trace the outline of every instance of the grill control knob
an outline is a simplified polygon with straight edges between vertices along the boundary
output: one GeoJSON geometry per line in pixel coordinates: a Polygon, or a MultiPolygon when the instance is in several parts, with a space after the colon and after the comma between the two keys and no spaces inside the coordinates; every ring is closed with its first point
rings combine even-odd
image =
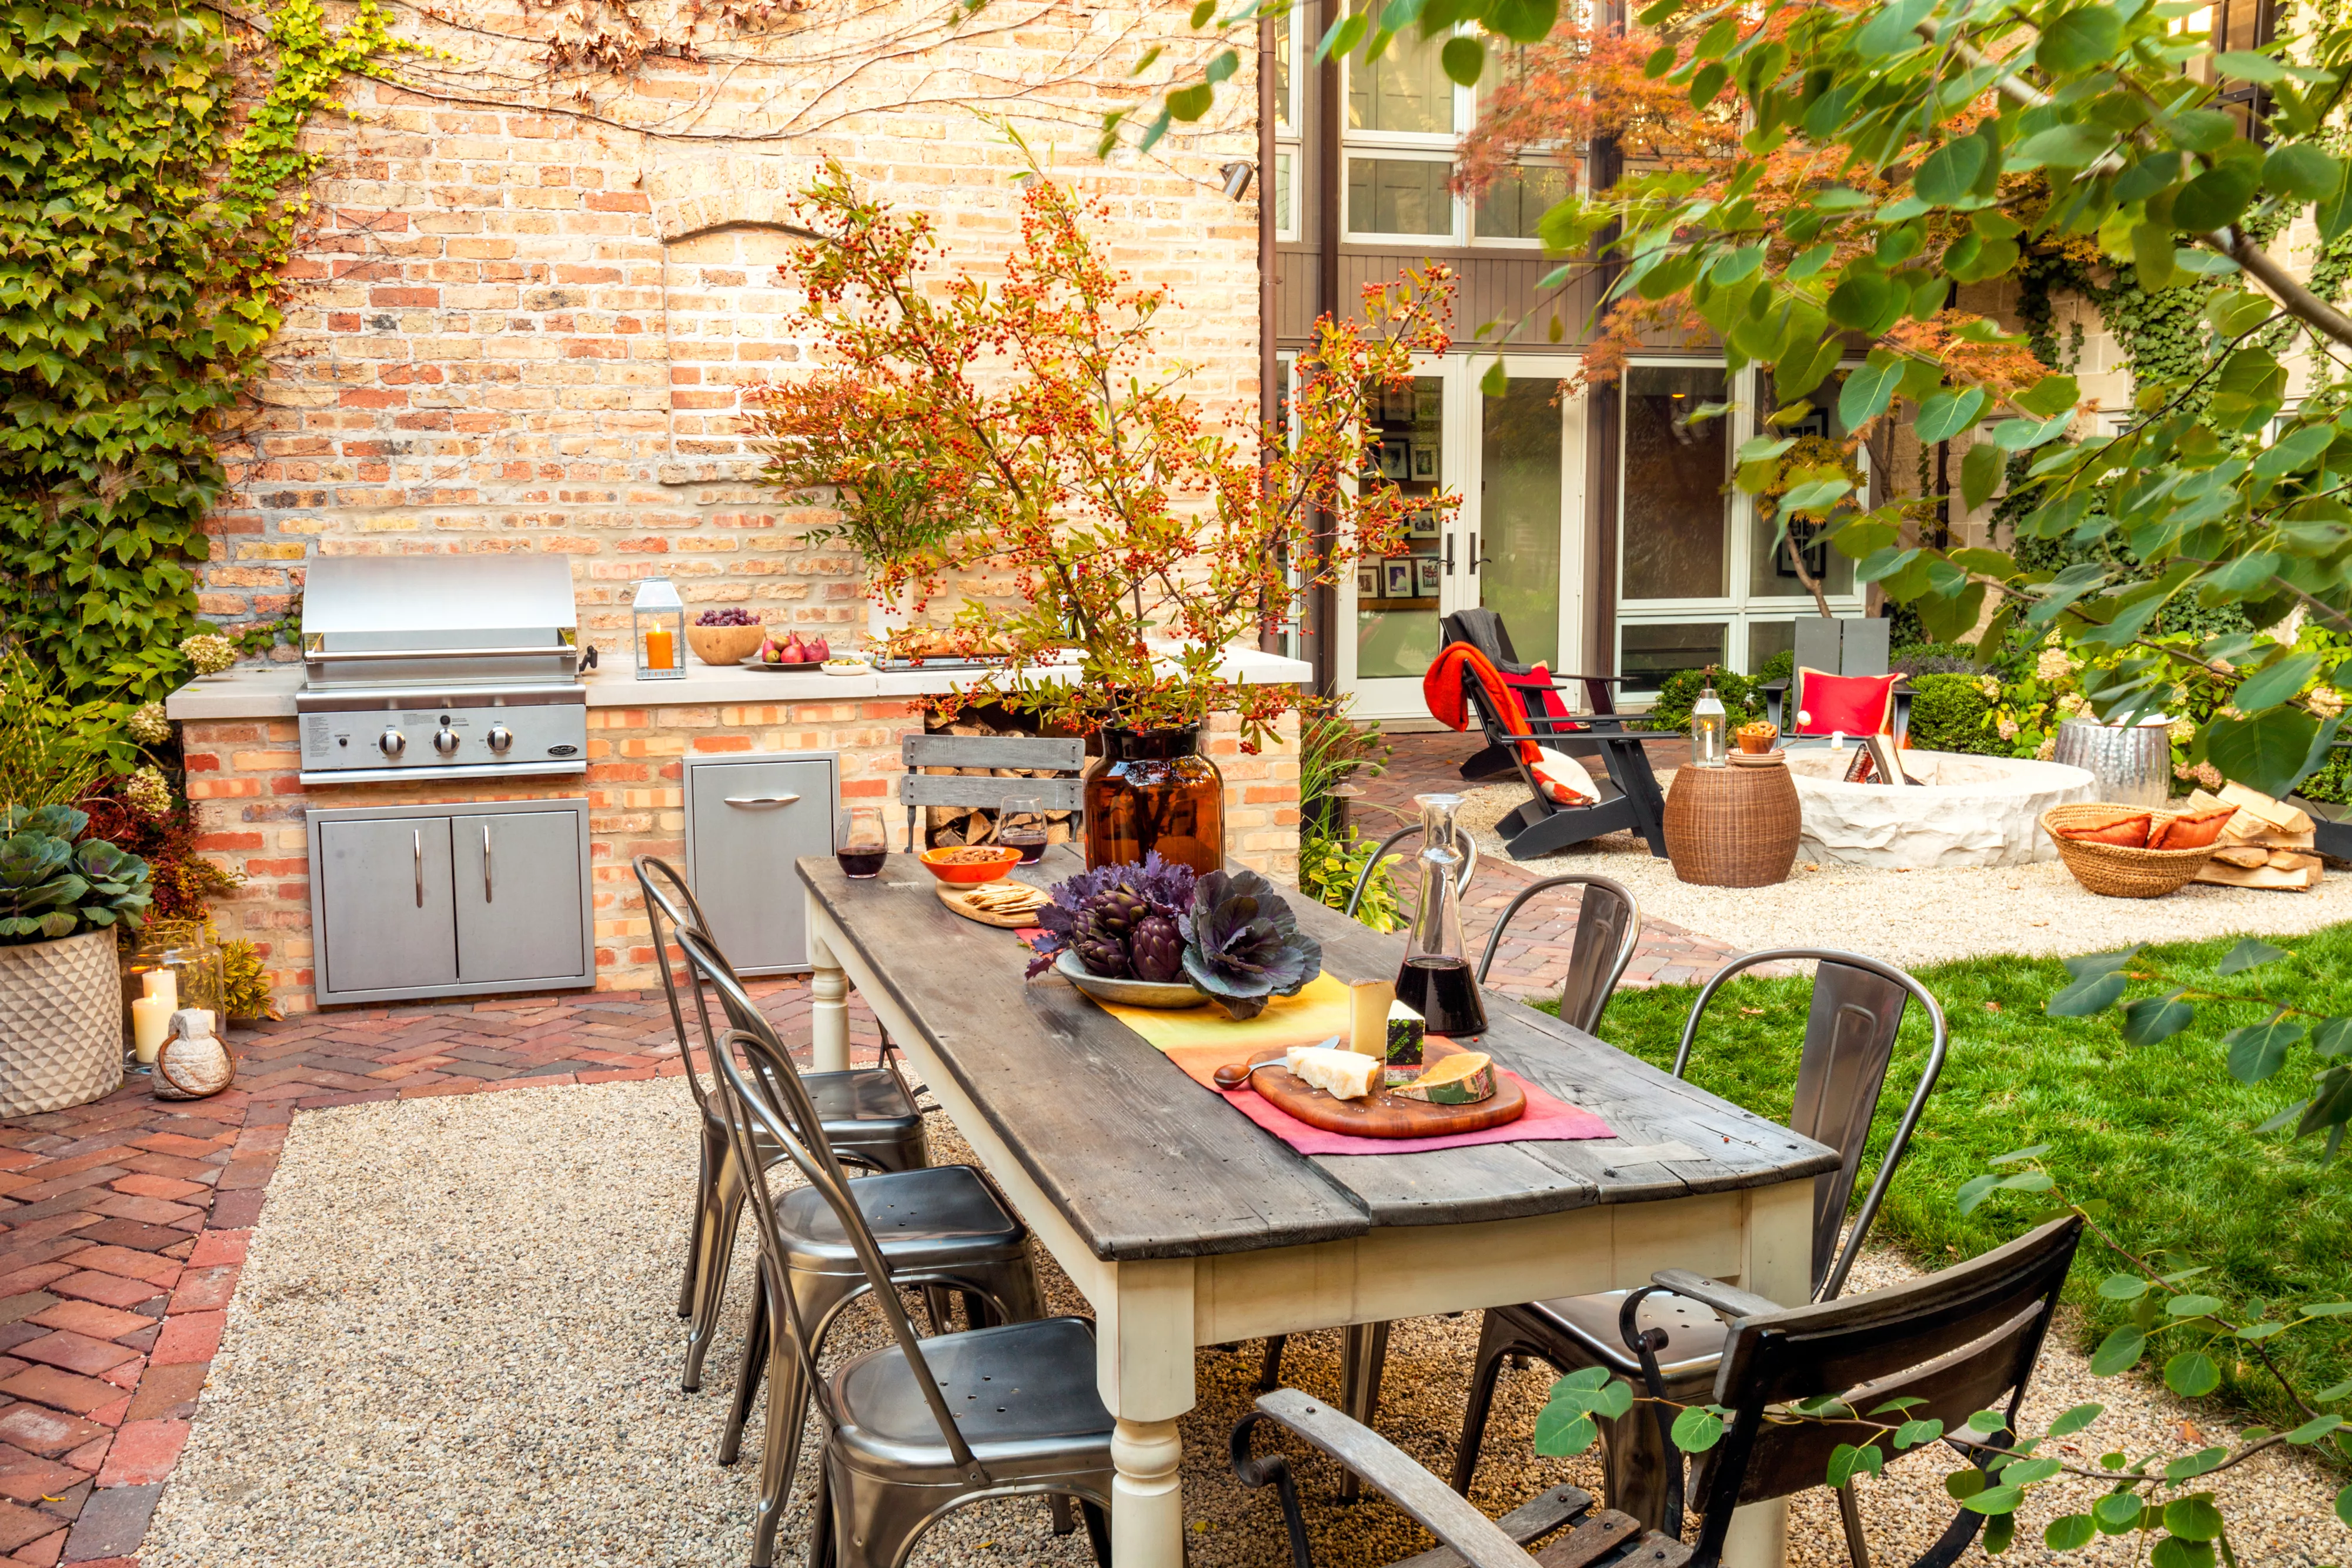
{"type": "Polygon", "coordinates": [[[514,737],[512,731],[502,724],[494,724],[487,733],[487,741],[493,753],[502,755],[508,751],[513,743],[514,737]]]}
{"type": "Polygon", "coordinates": [[[404,753],[406,743],[404,734],[397,728],[388,727],[380,737],[377,744],[380,750],[385,757],[396,758],[404,753]]]}
{"type": "Polygon", "coordinates": [[[458,749],[459,738],[451,729],[442,728],[436,732],[434,741],[436,751],[443,757],[451,756],[458,749]]]}

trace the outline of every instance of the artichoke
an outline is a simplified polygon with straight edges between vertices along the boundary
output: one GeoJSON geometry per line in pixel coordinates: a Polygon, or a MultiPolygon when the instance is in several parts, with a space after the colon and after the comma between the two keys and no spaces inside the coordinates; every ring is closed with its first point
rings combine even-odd
{"type": "Polygon", "coordinates": [[[152,900],[148,863],[107,841],[92,839],[76,847],[71,841],[88,827],[88,814],[60,805],[37,810],[10,806],[0,819],[0,944],[51,940],[111,925],[119,919],[135,929],[152,900]]]}
{"type": "Polygon", "coordinates": [[[1129,883],[1123,883],[1094,896],[1082,904],[1081,918],[1090,915],[1103,933],[1125,942],[1142,920],[1152,913],[1150,904],[1129,883]]]}
{"type": "Polygon", "coordinates": [[[1073,936],[1071,947],[1088,972],[1103,977],[1125,977],[1129,972],[1129,956],[1125,946],[1118,937],[1106,934],[1091,917],[1082,917],[1073,936]]]}
{"type": "Polygon", "coordinates": [[[1174,982],[1182,975],[1183,940],[1175,921],[1155,913],[1139,921],[1129,940],[1129,962],[1138,979],[1157,982],[1174,982]]]}
{"type": "Polygon", "coordinates": [[[1256,1016],[1274,995],[1295,995],[1320,972],[1320,944],[1299,931],[1290,907],[1264,876],[1247,870],[1236,873],[1213,872],[1198,879],[1192,903],[1181,924],[1186,944],[1181,960],[1185,975],[1236,1019],[1256,1016]]]}

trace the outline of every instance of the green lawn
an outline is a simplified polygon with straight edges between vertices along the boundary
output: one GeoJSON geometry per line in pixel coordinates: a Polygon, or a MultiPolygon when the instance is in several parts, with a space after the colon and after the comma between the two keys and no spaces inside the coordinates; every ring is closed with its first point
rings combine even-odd
{"type": "MultiPolygon", "coordinates": [[[[2245,1295],[2277,1301],[2352,1299],[2352,1158],[2328,1167],[2315,1163],[2319,1141],[2254,1135],[2250,1129],[2295,1099],[2313,1057],[2302,1047],[2272,1082],[2251,1088],[2228,1076],[2219,1039],[2228,1030],[2265,1017],[2252,1006],[2207,1007],[2192,1029],[2152,1047],[2126,1044],[2114,1010],[2088,1019],[2050,1019],[2042,1004],[2068,977],[2059,962],[2000,957],[1936,966],[1916,976],[1944,1006],[1953,1031],[1947,1066],[1874,1232],[1926,1261],[1969,1257],[2019,1233],[2028,1210],[2014,1195],[2003,1195],[1964,1219],[1953,1193],[1993,1156],[2033,1144],[2053,1145],[2048,1166],[2075,1197],[2111,1203],[2106,1221],[2130,1247],[2170,1249],[2173,1267],[2209,1263],[2245,1295]]],[[[1810,991],[1810,979],[1737,981],[1713,1007],[1692,1055],[1694,1082],[1764,1116],[1788,1116],[1810,991]]],[[[2278,942],[2294,958],[2224,981],[2211,968],[2235,940],[2149,949],[2142,960],[2183,982],[2245,991],[2257,980],[2271,994],[2305,1005],[2352,1011],[2352,925],[2278,942]]],[[[1600,1033],[1613,1045],[1668,1066],[1695,989],[1622,990],[1611,1004],[1600,1033]]],[[[2283,1363],[2306,1394],[2352,1375],[2352,1318],[2337,1318],[2300,1330],[2279,1343],[2283,1363]]],[[[2088,1309],[2091,1343],[2124,1319],[2120,1310],[2091,1293],[2112,1256],[2086,1243],[2070,1292],[2088,1309]]],[[[1907,1015],[1891,1082],[1909,1092],[1929,1033],[1916,1004],[1907,1015]]],[[[2217,1353],[2225,1368],[2225,1388],[2270,1419],[2285,1413],[2261,1381],[2217,1353]]],[[[1901,1102],[1883,1101],[1879,1138],[1891,1132],[1901,1102]]]]}

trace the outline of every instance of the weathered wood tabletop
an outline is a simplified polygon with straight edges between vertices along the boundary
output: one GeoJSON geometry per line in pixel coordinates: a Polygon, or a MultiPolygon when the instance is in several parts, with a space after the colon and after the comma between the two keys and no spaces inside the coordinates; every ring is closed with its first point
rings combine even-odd
{"type": "MultiPolygon", "coordinates": [[[[940,904],[928,873],[908,857],[893,855],[877,879],[851,882],[830,858],[799,862],[812,894],[931,1047],[947,1072],[1099,1259],[1117,1260],[1209,1255],[1341,1239],[1377,1226],[1425,1225],[1503,1218],[1778,1183],[1833,1168],[1835,1154],[1532,1009],[1493,995],[1482,1049],[1525,1079],[1601,1117],[1618,1135],[1611,1140],[1485,1145],[1415,1155],[1303,1157],[1195,1082],[1161,1053],[1055,975],[1024,981],[1025,951],[1012,936],[961,919],[940,904]]],[[[1323,945],[1325,972],[1343,980],[1393,977],[1402,958],[1402,937],[1380,935],[1303,896],[1292,897],[1301,925],[1323,945]]],[[[1077,856],[1059,849],[1015,877],[1044,888],[1081,869],[1077,856]]]]}
{"type": "MultiPolygon", "coordinates": [[[[1612,1139],[1478,1145],[1417,1154],[1306,1157],[1256,1125],[1058,977],[1024,980],[1026,952],[1011,934],[964,920],[940,903],[928,871],[895,854],[877,879],[851,882],[831,858],[801,860],[813,966],[813,1053],[821,1071],[847,1065],[846,987],[855,983],[1034,1234],[1097,1312],[1097,1385],[1114,1417],[1113,1568],[1181,1568],[1185,1554],[1177,1418],[1195,1403],[1195,1346],[1636,1286],[1661,1268],[1692,1268],[1777,1300],[1802,1300],[1810,1275],[1812,1176],[1835,1166],[1835,1154],[1502,996],[1489,993],[1490,1030],[1479,1041],[1502,1065],[1607,1121],[1612,1139]]],[[[1393,977],[1403,945],[1294,894],[1300,923],[1323,944],[1325,971],[1343,980],[1393,977]]],[[[1786,1509],[1778,1501],[1739,1510],[1727,1564],[1770,1568],[1782,1561],[1786,1509]]],[[[1016,875],[1044,888],[1079,869],[1076,855],[1060,849],[1016,875]]]]}

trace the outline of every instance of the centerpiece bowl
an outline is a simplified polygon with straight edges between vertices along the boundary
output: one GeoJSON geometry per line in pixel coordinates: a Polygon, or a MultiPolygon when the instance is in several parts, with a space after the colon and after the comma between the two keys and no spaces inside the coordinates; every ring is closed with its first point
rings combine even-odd
{"type": "Polygon", "coordinates": [[[924,851],[919,857],[922,864],[942,882],[958,884],[980,884],[1000,880],[1020,861],[1020,852],[1016,848],[994,846],[971,846],[961,848],[939,848],[924,851]]]}
{"type": "Polygon", "coordinates": [[[1155,982],[1129,977],[1104,977],[1087,971],[1075,952],[1066,949],[1056,956],[1054,968],[1083,994],[1097,1001],[1171,1010],[1200,1007],[1211,998],[1190,981],[1155,982]]]}

